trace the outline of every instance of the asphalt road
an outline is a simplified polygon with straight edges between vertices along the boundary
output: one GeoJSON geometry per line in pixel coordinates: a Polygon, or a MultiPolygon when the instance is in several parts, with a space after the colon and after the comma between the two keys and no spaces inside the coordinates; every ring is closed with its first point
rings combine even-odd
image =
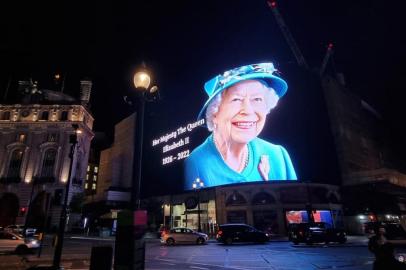
{"type": "MultiPolygon", "coordinates": [[[[271,269],[280,270],[301,269],[305,270],[336,269],[350,270],[358,269],[363,270],[372,269],[373,257],[367,249],[367,239],[359,238],[350,238],[347,244],[341,245],[337,244],[308,246],[303,244],[299,245],[293,245],[289,242],[283,241],[270,242],[265,244],[234,244],[230,246],[219,244],[214,241],[202,246],[190,245],[162,246],[157,239],[148,239],[146,247],[146,270],[164,269],[209,270],[213,269],[226,270],[246,270],[250,269],[259,270],[271,269]]],[[[100,239],[66,238],[62,258],[62,264],[66,269],[79,270],[89,269],[91,250],[92,246],[109,245],[114,246],[114,238],[100,239]]],[[[54,250],[47,241],[40,259],[35,254],[26,256],[24,261],[21,256],[6,254],[0,255],[0,270],[22,270],[31,265],[51,265],[54,250]]],[[[397,253],[406,253],[406,248],[398,248],[397,253]]]]}
{"type": "Polygon", "coordinates": [[[149,250],[146,263],[147,269],[202,269],[206,270],[211,269],[245,270],[250,269],[276,269],[280,270],[297,269],[372,269],[373,257],[364,245],[333,245],[329,246],[319,245],[310,246],[302,245],[295,246],[288,242],[272,242],[264,245],[258,245],[236,244],[229,246],[213,243],[201,247],[189,246],[176,246],[172,247],[149,245],[149,250]]]}

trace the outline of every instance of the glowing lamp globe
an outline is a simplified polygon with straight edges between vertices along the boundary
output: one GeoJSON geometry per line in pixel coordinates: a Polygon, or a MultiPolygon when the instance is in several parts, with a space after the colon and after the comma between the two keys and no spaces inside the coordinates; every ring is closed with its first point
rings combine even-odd
{"type": "Polygon", "coordinates": [[[143,71],[142,71],[135,73],[133,80],[133,81],[135,88],[141,88],[148,89],[151,81],[149,74],[143,71]]]}

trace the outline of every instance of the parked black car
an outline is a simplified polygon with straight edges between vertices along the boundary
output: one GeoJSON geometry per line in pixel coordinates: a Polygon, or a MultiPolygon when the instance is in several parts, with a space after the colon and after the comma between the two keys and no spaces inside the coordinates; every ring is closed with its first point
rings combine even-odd
{"type": "Polygon", "coordinates": [[[264,243],[269,241],[269,235],[249,225],[245,224],[224,224],[219,226],[219,229],[216,237],[217,241],[228,245],[234,242],[251,242],[264,243]]]}
{"type": "Polygon", "coordinates": [[[295,244],[304,243],[308,244],[317,243],[327,243],[332,242],[345,243],[347,239],[346,234],[344,230],[332,227],[329,223],[321,222],[317,222],[313,223],[306,223],[290,224],[289,227],[289,233],[288,231],[289,240],[295,244]]]}

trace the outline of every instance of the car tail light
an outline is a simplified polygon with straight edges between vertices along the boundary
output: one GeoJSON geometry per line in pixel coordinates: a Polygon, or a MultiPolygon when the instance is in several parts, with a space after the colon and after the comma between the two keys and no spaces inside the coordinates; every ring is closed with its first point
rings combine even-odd
{"type": "Polygon", "coordinates": [[[220,229],[217,234],[219,236],[221,236],[223,233],[220,229]]]}

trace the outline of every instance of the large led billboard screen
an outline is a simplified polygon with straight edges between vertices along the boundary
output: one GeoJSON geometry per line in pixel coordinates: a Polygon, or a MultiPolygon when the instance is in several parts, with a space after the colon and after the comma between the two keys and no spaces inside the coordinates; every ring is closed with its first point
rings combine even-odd
{"type": "Polygon", "coordinates": [[[147,182],[148,193],[153,194],[187,190],[192,189],[197,180],[203,183],[203,187],[211,187],[245,182],[297,180],[335,182],[337,178],[337,165],[327,112],[319,79],[313,74],[297,68],[289,68],[283,71],[271,62],[267,61],[254,64],[230,65],[205,76],[195,76],[202,81],[191,83],[195,88],[170,96],[170,89],[158,104],[148,104],[149,111],[147,123],[147,131],[143,177],[147,182]]]}

